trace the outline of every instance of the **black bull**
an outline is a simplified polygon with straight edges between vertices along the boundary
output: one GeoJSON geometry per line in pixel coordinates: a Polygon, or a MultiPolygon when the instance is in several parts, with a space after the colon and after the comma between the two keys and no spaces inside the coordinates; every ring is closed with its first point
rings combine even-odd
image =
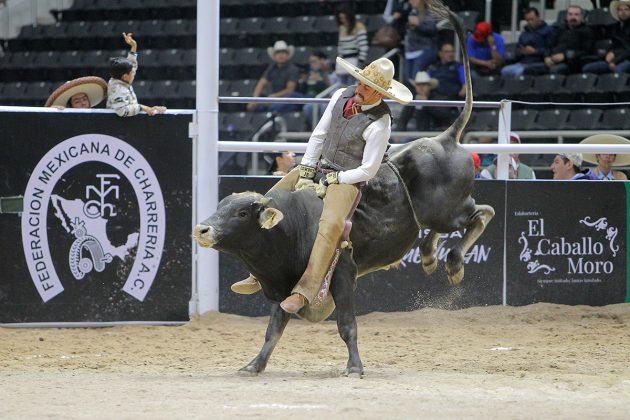
{"type": "MultiPolygon", "coordinates": [[[[476,205],[471,195],[474,184],[474,169],[470,153],[459,145],[459,140],[472,110],[472,92],[468,59],[463,50],[466,75],[466,104],[461,114],[449,129],[435,138],[422,138],[409,143],[392,154],[388,162],[382,164],[377,174],[363,190],[363,197],[352,219],[351,248],[342,251],[332,278],[329,296],[321,303],[309,304],[298,313],[301,317],[314,322],[324,319],[336,308],[338,330],[348,349],[349,357],[344,375],[363,375],[363,366],[358,353],[354,293],[357,277],[396,264],[414,244],[420,228],[429,228],[430,232],[423,240],[420,247],[423,270],[430,275],[438,265],[435,252],[439,234],[466,228],[466,233],[447,255],[446,269],[450,283],[458,284],[464,276],[464,255],[481,234],[495,211],[488,205],[476,205]]],[[[193,235],[198,244],[237,256],[260,282],[264,293],[273,303],[264,345],[257,356],[239,371],[244,374],[256,375],[264,370],[271,354],[291,316],[280,308],[279,302],[288,296],[305,269],[315,238],[323,204],[311,189],[291,193],[275,189],[264,196],[249,192],[228,196],[219,203],[217,212],[195,227],[193,235]]],[[[442,15],[448,17],[455,28],[461,43],[465,45],[461,24],[453,14],[442,10],[442,15]]]]}

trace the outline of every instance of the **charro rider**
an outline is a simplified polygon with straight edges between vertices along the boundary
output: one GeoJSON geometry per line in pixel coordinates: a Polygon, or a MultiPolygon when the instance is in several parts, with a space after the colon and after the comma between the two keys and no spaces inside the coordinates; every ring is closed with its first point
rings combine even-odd
{"type": "MultiPolygon", "coordinates": [[[[291,191],[306,188],[315,188],[319,196],[325,198],[317,235],[306,270],[290,295],[280,305],[286,312],[296,313],[307,303],[312,303],[332,262],[343,232],[346,218],[354,208],[361,186],[376,174],[383,159],[391,132],[391,112],[387,104],[381,99],[385,96],[405,105],[412,99],[412,93],[403,85],[394,79],[394,67],[391,61],[385,58],[377,59],[361,70],[338,56],[337,64],[358,80],[357,84],[337,91],[332,97],[321,119],[310,137],[305,154],[299,166],[290,172],[273,187],[291,191]],[[320,178],[319,184],[315,183],[316,176],[320,178]]],[[[248,294],[258,291],[262,287],[251,274],[248,278],[232,285],[232,290],[237,293],[248,294]]]]}

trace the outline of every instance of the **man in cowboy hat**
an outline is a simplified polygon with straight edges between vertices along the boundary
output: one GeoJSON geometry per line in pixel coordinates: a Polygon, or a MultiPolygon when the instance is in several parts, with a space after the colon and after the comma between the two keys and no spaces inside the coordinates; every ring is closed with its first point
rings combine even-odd
{"type": "MultiPolygon", "coordinates": [[[[589,175],[596,180],[628,180],[627,176],[622,172],[617,170],[613,170],[612,167],[617,166],[626,166],[630,165],[630,154],[617,155],[615,154],[599,154],[583,153],[583,160],[597,165],[597,167],[590,169],[589,175]]],[[[586,138],[579,143],[582,144],[630,144],[630,140],[620,136],[609,134],[597,134],[586,138]]]]}
{"type": "MultiPolygon", "coordinates": [[[[387,97],[406,105],[413,97],[408,88],[394,79],[394,67],[392,62],[385,58],[379,58],[361,70],[338,56],[336,65],[344,67],[359,83],[340,89],[334,93],[322,117],[312,133],[300,165],[283,178],[273,187],[291,191],[306,188],[315,188],[319,196],[325,198],[317,235],[306,270],[289,296],[280,305],[286,312],[296,313],[307,303],[313,302],[339,248],[346,219],[355,207],[362,186],[377,173],[386,150],[391,132],[391,111],[382,98],[387,97]]],[[[255,277],[251,276],[232,285],[232,290],[238,293],[250,294],[261,289],[255,277]]]]}
{"type": "Polygon", "coordinates": [[[630,73],[630,0],[619,0],[610,2],[610,12],[612,16],[617,22],[613,27],[610,36],[612,43],[603,60],[587,64],[583,67],[582,71],[586,73],[594,73],[599,74],[611,72],[622,73],[630,73]]]}
{"type": "MultiPolygon", "coordinates": [[[[449,110],[445,108],[433,107],[425,107],[421,104],[414,107],[410,106],[404,107],[401,113],[397,129],[402,130],[406,130],[409,120],[415,116],[417,131],[428,131],[451,119],[451,115],[449,110]]],[[[431,76],[425,71],[421,71],[416,74],[415,79],[410,79],[409,82],[414,85],[416,93],[414,99],[419,100],[426,100],[437,99],[435,96],[435,90],[439,85],[439,81],[431,76]]]]}
{"type": "Polygon", "coordinates": [[[60,86],[50,95],[45,104],[45,107],[54,107],[59,109],[63,109],[67,107],[72,108],[88,108],[96,106],[105,98],[107,91],[107,83],[102,78],[95,76],[86,76],[69,81],[60,86]]]}
{"type": "MultiPolygon", "coordinates": [[[[267,68],[254,88],[253,97],[301,97],[295,90],[299,79],[299,70],[290,60],[294,53],[294,47],[287,45],[285,41],[281,40],[275,42],[274,46],[267,49],[268,54],[274,62],[267,68]]],[[[294,104],[264,104],[250,103],[246,105],[248,111],[290,112],[299,110],[301,106],[294,104]]]]}

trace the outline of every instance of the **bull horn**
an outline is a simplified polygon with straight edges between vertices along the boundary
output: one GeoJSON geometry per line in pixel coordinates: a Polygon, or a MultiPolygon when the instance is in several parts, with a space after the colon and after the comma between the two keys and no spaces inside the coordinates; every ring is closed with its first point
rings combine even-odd
{"type": "Polygon", "coordinates": [[[263,196],[260,200],[257,201],[257,203],[262,204],[260,205],[264,206],[268,205],[271,201],[271,199],[263,196]]]}

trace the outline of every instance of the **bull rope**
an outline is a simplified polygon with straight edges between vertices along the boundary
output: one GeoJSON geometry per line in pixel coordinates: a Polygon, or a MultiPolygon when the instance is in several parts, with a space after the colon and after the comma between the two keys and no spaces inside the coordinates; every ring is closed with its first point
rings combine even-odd
{"type": "Polygon", "coordinates": [[[399,181],[403,186],[405,194],[413,215],[414,220],[419,231],[422,226],[419,222],[412,202],[410,194],[407,187],[398,170],[391,162],[392,161],[387,160],[387,164],[392,170],[396,175],[398,177],[399,181]]]}

